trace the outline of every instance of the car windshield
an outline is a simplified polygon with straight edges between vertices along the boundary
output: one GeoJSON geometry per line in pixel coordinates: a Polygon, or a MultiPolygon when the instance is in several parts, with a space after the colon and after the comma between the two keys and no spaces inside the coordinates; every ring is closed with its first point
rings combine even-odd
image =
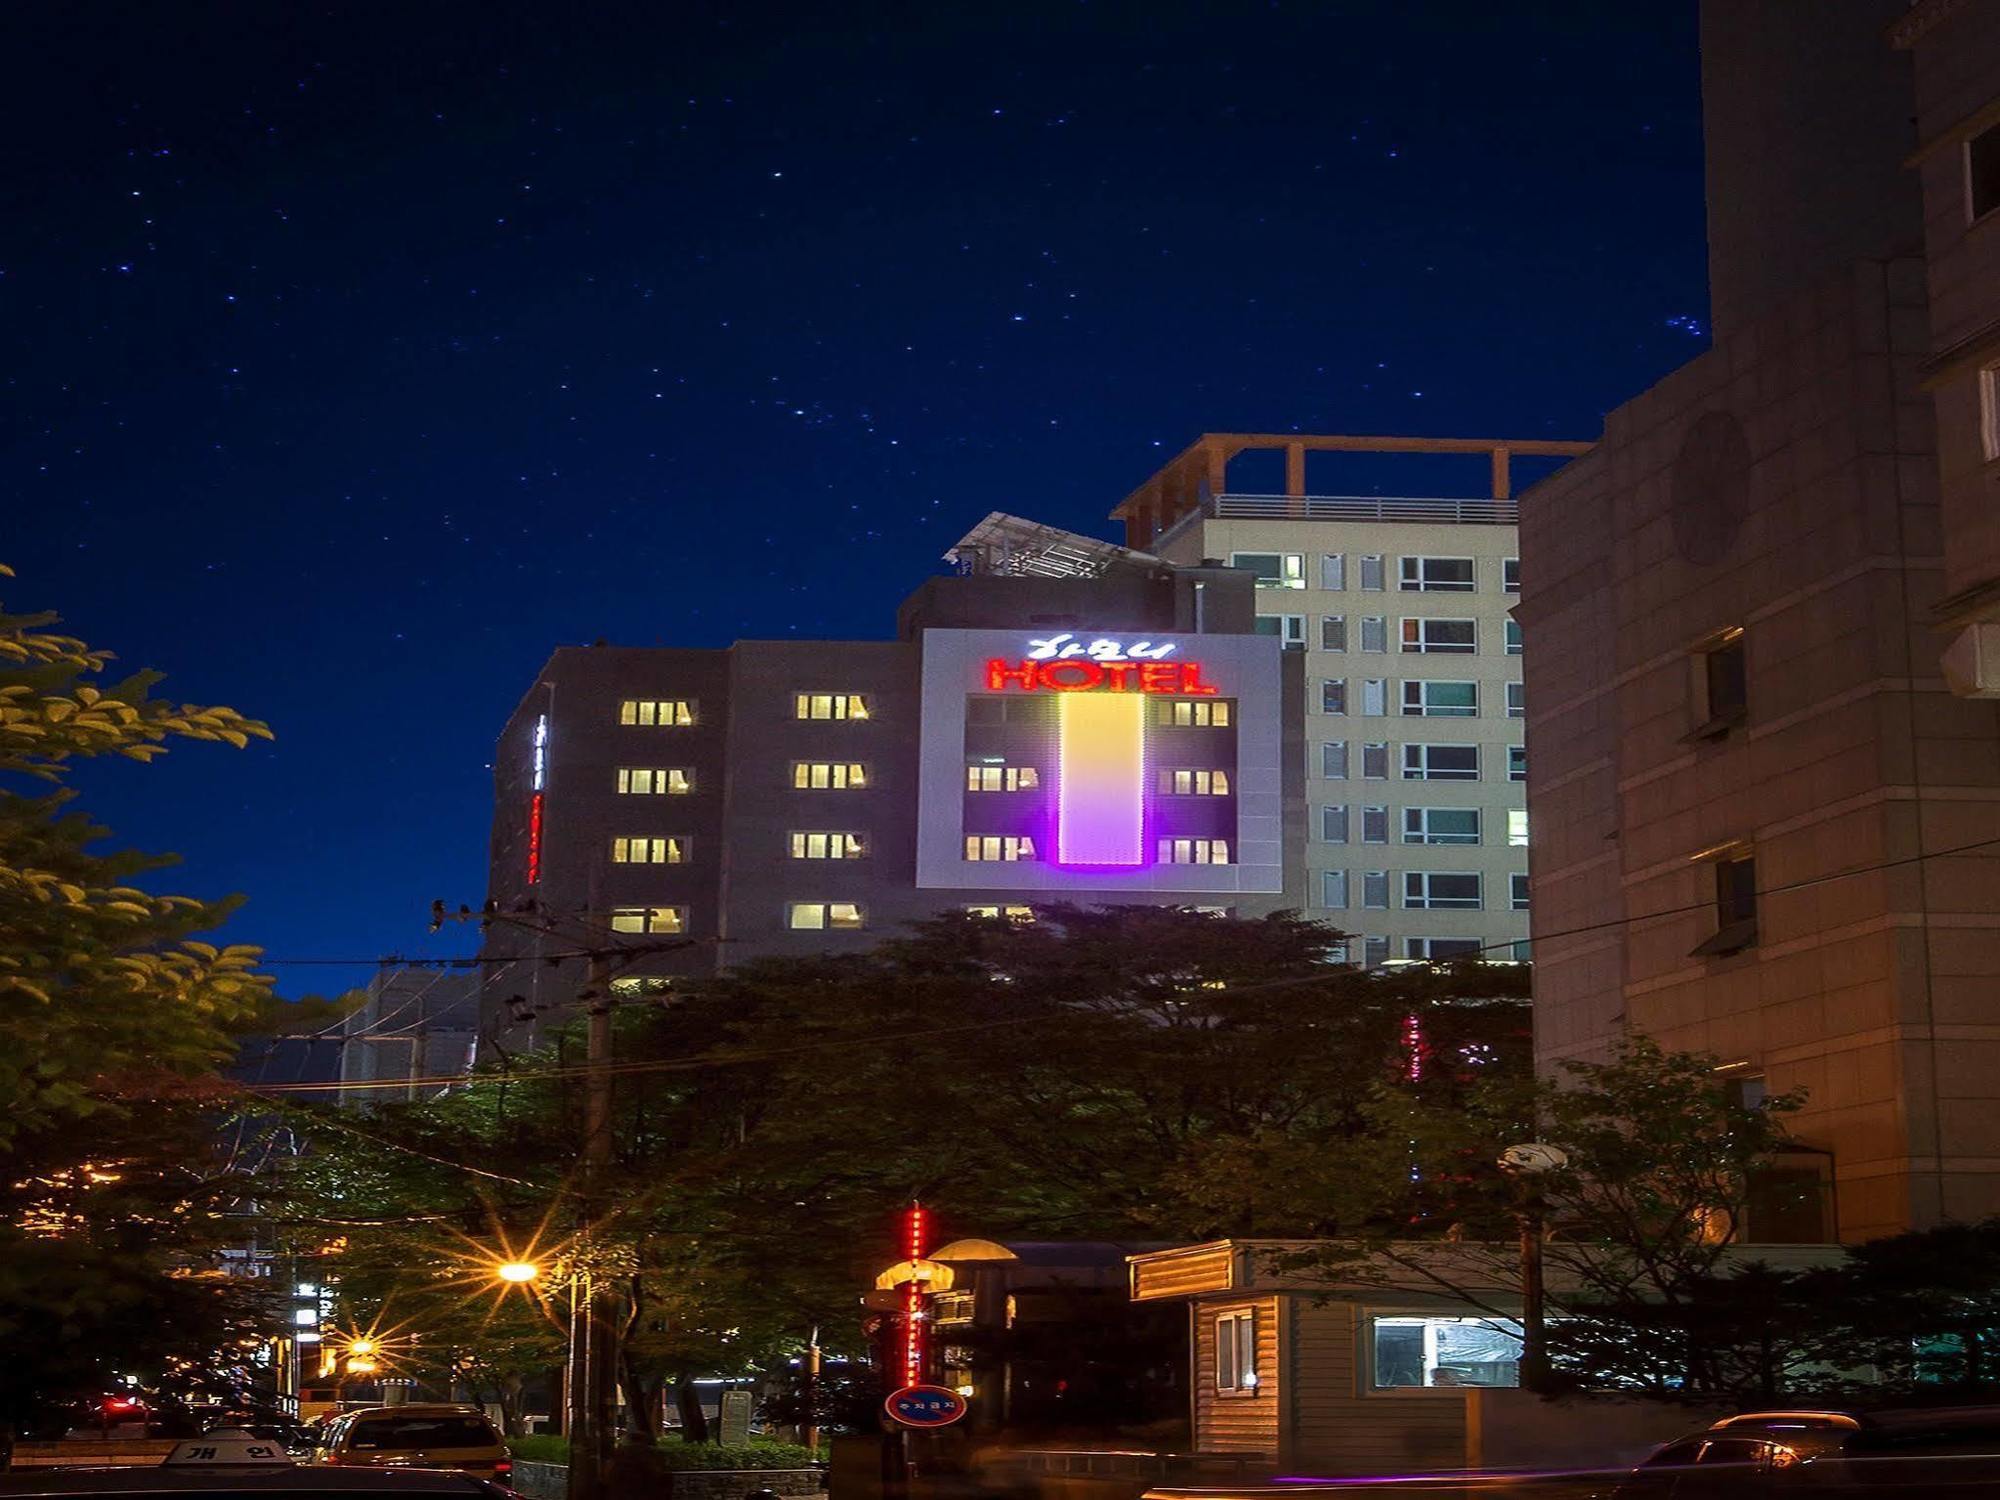
{"type": "Polygon", "coordinates": [[[499,1446],[499,1440],[491,1425],[482,1417],[445,1415],[424,1417],[372,1418],[355,1423],[348,1446],[355,1450],[461,1448],[482,1448],[499,1446]]]}

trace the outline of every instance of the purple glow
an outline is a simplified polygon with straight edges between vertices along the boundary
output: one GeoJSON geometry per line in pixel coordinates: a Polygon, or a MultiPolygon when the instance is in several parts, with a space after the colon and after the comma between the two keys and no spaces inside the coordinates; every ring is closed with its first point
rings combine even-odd
{"type": "Polygon", "coordinates": [[[1145,696],[1132,693],[1064,692],[1058,699],[1057,863],[1062,866],[1128,869],[1145,865],[1145,696]]]}

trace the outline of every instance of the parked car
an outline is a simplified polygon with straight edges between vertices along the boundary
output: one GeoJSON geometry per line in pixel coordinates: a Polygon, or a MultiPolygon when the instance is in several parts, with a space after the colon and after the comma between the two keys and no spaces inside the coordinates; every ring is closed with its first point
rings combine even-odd
{"type": "Polygon", "coordinates": [[[328,1423],[317,1439],[310,1460],[316,1466],[372,1468],[410,1467],[452,1470],[504,1483],[511,1477],[511,1460],[499,1432],[479,1408],[464,1405],[407,1403],[401,1405],[369,1407],[342,1414],[328,1423]]]}
{"type": "Polygon", "coordinates": [[[1744,1413],[1720,1420],[1703,1432],[1666,1444],[1632,1471],[1614,1493],[1622,1500],[1699,1500],[1703,1497],[1774,1497],[1811,1494],[1814,1500],[1882,1494],[1893,1486],[1908,1500],[2000,1492],[2000,1408],[1947,1406],[1867,1413],[1835,1410],[1785,1410],[1744,1413]]]}
{"type": "Polygon", "coordinates": [[[166,1500],[372,1500],[521,1500],[511,1491],[492,1481],[449,1470],[305,1467],[294,1462],[278,1444],[241,1430],[220,1431],[180,1442],[161,1464],[118,1467],[45,1468],[0,1473],[0,1497],[28,1500],[65,1500],[88,1496],[162,1497],[166,1500]]]}

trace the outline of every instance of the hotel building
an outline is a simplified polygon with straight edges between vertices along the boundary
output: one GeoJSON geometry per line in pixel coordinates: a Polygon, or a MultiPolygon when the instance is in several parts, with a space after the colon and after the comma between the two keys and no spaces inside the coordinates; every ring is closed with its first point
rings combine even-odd
{"type": "Polygon", "coordinates": [[[482,1031],[511,1046],[532,1036],[538,1019],[571,1008],[586,983],[582,949],[623,946],[607,982],[621,996],[664,992],[677,974],[712,972],[756,957],[865,948],[941,910],[1026,918],[1037,902],[1174,904],[1252,915],[1301,906],[1300,660],[1256,629],[1258,592],[1251,574],[1225,567],[1182,567],[1104,542],[996,514],[949,554],[959,573],[929,580],[902,604],[893,641],[739,642],[725,649],[565,648],[554,653],[508,723],[498,745],[482,1031]]]}
{"type": "Polygon", "coordinates": [[[1746,1098],[1803,1087],[1796,1169],[1826,1181],[1827,1227],[1849,1240],[2000,1213],[2000,517],[2000,7],[1943,0],[1704,5],[1701,25],[1714,347],[1612,413],[1593,451],[1523,495],[1521,521],[1537,971],[1537,1048],[1543,1067],[1602,1055],[1631,1032],[1717,1055],[1746,1098]]]}
{"type": "Polygon", "coordinates": [[[1490,958],[1527,957],[1529,836],[1520,635],[1511,614],[1520,588],[1512,457],[1563,459],[1586,450],[1588,444],[1325,436],[1206,434],[1136,490],[1111,514],[1126,527],[1127,544],[1179,564],[1227,564],[1256,578],[1256,628],[1301,657],[1307,817],[1304,846],[1306,910],[1354,934],[1356,963],[1483,954],[1490,958]],[[1308,494],[1308,465],[1355,453],[1454,454],[1478,460],[1491,492],[1474,500],[1308,494]],[[1231,463],[1245,454],[1282,452],[1286,493],[1262,494],[1230,488],[1231,463]]]}

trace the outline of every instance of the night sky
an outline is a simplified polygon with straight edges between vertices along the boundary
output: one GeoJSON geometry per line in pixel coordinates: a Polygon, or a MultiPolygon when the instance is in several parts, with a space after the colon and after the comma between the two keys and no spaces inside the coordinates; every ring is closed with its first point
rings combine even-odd
{"type": "MultiPolygon", "coordinates": [[[[77,634],[170,675],[165,691],[267,718],[280,738],[244,753],[188,744],[150,769],[118,762],[82,776],[89,806],[126,841],[186,856],[155,888],[251,898],[227,932],[284,958],[466,952],[472,933],[425,934],[429,901],[483,898],[493,739],[553,646],[570,642],[719,646],[739,637],[880,637],[944,548],[993,508],[1108,536],[1107,509],[1203,429],[1594,438],[1604,413],[1701,349],[1706,314],[1693,2],[884,6],[143,4],[18,6],[9,17],[0,177],[0,552],[10,609],[58,607],[77,634]]],[[[1479,493],[1472,468],[1341,474],[1347,492],[1479,493]]],[[[284,967],[289,994],[359,981],[367,969],[284,967]]]]}

